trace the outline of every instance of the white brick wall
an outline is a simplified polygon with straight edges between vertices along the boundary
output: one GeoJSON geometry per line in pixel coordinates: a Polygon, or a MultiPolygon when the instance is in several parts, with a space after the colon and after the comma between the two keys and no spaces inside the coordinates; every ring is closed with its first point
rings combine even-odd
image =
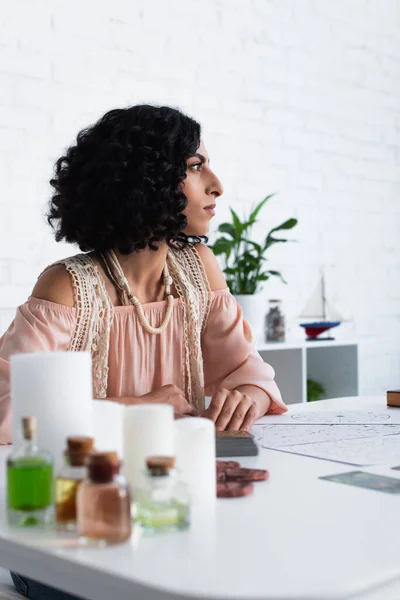
{"type": "Polygon", "coordinates": [[[271,266],[281,268],[290,285],[273,282],[264,289],[265,296],[282,296],[293,337],[303,335],[295,319],[316,282],[320,266],[325,268],[328,289],[337,308],[352,320],[337,331],[337,336],[358,338],[361,344],[361,391],[370,395],[400,385],[400,0],[224,0],[195,2],[191,0],[116,0],[112,2],[44,0],[3,0],[0,13],[0,326],[3,331],[19,303],[25,300],[42,268],[59,257],[74,253],[75,249],[54,243],[42,215],[48,196],[52,164],[80,129],[113,107],[144,101],[179,105],[201,121],[214,166],[225,185],[225,197],[221,200],[218,222],[227,216],[230,203],[240,211],[274,190],[280,194],[264,212],[264,222],[255,233],[261,233],[289,216],[297,216],[300,224],[293,235],[299,242],[271,250],[271,266]]]}

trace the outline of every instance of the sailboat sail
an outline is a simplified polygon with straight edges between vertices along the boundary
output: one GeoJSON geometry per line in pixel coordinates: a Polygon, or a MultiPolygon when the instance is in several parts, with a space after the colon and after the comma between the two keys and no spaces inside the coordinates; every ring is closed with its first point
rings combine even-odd
{"type": "Polygon", "coordinates": [[[308,319],[328,321],[343,321],[344,317],[334,308],[330,302],[326,300],[325,291],[325,285],[323,276],[322,275],[314,291],[301,312],[299,316],[300,319],[308,319]]]}
{"type": "Polygon", "coordinates": [[[339,312],[336,308],[334,308],[330,302],[326,300],[326,316],[325,318],[330,321],[339,321],[343,322],[345,319],[339,312]]]}
{"type": "Polygon", "coordinates": [[[324,313],[323,302],[322,277],[316,287],[313,293],[309,299],[301,312],[299,316],[300,319],[310,319],[323,318],[323,311],[324,313]]]}

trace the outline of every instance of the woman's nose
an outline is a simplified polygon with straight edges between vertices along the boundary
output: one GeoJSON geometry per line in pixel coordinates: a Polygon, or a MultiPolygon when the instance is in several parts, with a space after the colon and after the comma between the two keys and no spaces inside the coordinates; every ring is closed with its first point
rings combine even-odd
{"type": "Polygon", "coordinates": [[[224,190],[223,186],[221,182],[217,176],[213,173],[212,174],[212,181],[210,187],[210,194],[214,194],[217,198],[223,194],[224,190]]]}

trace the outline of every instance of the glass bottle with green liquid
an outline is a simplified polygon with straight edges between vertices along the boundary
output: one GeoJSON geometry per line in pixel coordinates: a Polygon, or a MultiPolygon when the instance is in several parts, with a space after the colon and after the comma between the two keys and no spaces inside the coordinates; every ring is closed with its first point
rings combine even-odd
{"type": "Polygon", "coordinates": [[[36,442],[36,416],[22,417],[22,442],[7,460],[7,509],[8,521],[10,525],[21,526],[40,525],[52,523],[53,518],[53,459],[50,453],[38,448],[36,442]]]}
{"type": "Polygon", "coordinates": [[[185,529],[189,526],[190,510],[190,499],[188,486],[185,482],[181,481],[175,468],[175,457],[156,456],[146,458],[146,470],[140,487],[134,490],[134,517],[140,525],[142,530],[146,533],[169,532],[185,529]]]}

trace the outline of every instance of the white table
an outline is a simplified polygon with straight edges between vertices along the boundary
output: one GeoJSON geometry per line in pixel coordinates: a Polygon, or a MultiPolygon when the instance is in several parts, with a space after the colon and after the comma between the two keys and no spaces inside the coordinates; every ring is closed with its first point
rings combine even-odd
{"type": "MultiPolygon", "coordinates": [[[[243,464],[268,468],[271,474],[270,481],[257,484],[254,495],[249,498],[217,501],[215,518],[205,515],[202,523],[196,520],[191,530],[183,533],[138,539],[117,547],[99,550],[63,546],[54,533],[41,534],[33,530],[10,531],[3,522],[0,527],[0,565],[73,593],[95,600],[126,599],[144,600],[199,599],[235,599],[314,600],[335,599],[398,600],[400,596],[400,497],[319,480],[318,476],[354,470],[343,465],[264,449],[257,458],[242,460],[243,464]]],[[[296,411],[322,408],[363,407],[385,409],[385,398],[348,398],[295,406],[296,411]]]]}

